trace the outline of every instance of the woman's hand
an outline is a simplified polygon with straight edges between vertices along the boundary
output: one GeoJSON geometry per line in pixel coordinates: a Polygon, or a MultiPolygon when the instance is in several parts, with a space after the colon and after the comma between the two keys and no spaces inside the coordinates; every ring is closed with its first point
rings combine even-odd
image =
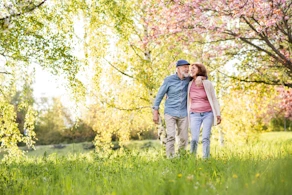
{"type": "Polygon", "coordinates": [[[221,116],[217,116],[217,124],[218,126],[221,122],[222,121],[221,116]]]}

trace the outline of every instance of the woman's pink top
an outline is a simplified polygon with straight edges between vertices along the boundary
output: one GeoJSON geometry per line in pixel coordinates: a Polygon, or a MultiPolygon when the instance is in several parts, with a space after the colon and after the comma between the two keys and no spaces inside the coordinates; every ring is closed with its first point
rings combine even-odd
{"type": "Polygon", "coordinates": [[[205,112],[212,111],[212,109],[207,97],[207,95],[206,93],[203,85],[201,86],[197,86],[196,87],[195,82],[193,82],[190,89],[190,93],[191,105],[190,112],[205,112]]]}

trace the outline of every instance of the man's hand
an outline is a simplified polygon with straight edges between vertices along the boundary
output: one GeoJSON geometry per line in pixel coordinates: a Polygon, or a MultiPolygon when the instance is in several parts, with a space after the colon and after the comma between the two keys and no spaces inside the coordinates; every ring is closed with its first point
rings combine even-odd
{"type": "Polygon", "coordinates": [[[153,120],[155,124],[158,124],[159,122],[159,111],[154,109],[153,112],[153,120]]]}
{"type": "Polygon", "coordinates": [[[202,76],[197,76],[195,81],[195,85],[198,86],[202,86],[202,80],[206,80],[206,77],[202,76]]]}
{"type": "Polygon", "coordinates": [[[218,126],[221,122],[222,121],[221,116],[217,116],[217,124],[218,126]]]}

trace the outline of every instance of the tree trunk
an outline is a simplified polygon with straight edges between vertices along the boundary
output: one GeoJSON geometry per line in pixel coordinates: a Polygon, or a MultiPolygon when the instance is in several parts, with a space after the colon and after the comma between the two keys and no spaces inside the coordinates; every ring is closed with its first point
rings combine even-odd
{"type": "Polygon", "coordinates": [[[284,119],[284,131],[286,131],[286,121],[287,121],[285,116],[284,119]]]}

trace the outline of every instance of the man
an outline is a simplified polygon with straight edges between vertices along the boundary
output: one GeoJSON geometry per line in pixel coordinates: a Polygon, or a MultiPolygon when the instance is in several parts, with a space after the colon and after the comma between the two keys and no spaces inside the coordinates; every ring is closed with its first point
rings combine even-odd
{"type": "MultiPolygon", "coordinates": [[[[165,108],[164,115],[165,113],[166,135],[167,135],[166,142],[166,154],[168,158],[174,157],[175,151],[175,146],[176,125],[177,127],[177,135],[179,139],[179,150],[186,149],[188,142],[188,134],[187,99],[187,91],[188,85],[191,79],[192,79],[189,75],[189,67],[190,63],[185,60],[178,60],[176,64],[177,71],[176,74],[171,75],[165,78],[163,83],[158,92],[153,106],[153,120],[157,125],[159,121],[159,106],[164,96],[167,95],[167,98],[165,102],[165,108]]],[[[201,82],[201,76],[197,79],[201,82]]]]}

